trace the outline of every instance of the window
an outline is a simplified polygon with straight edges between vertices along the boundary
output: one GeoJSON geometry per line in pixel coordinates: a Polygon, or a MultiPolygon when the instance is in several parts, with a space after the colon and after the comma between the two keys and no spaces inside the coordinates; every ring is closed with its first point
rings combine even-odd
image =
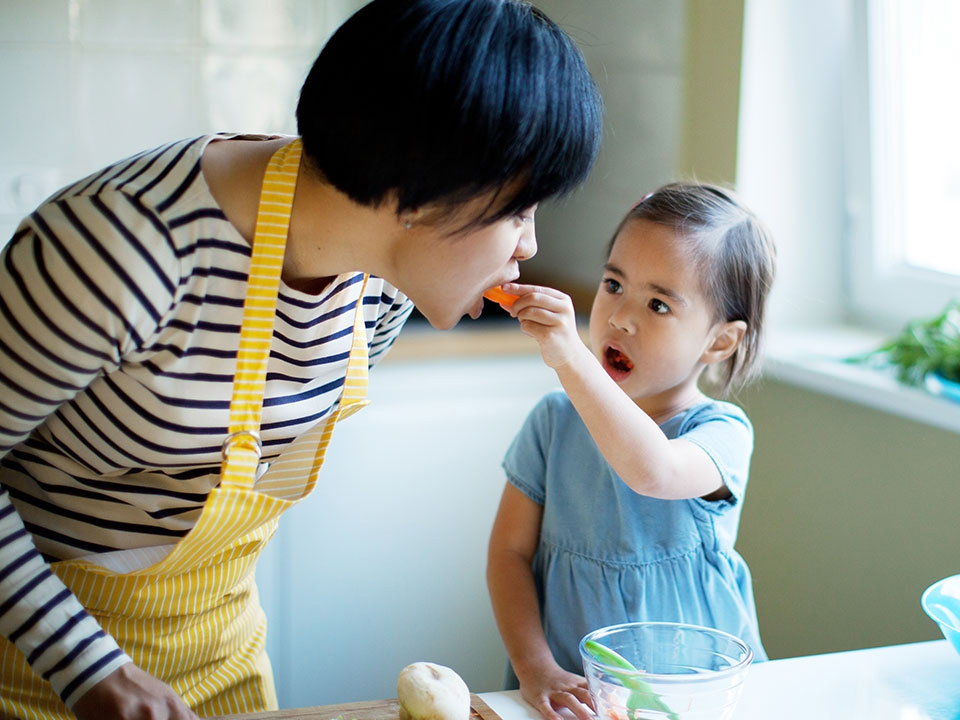
{"type": "Polygon", "coordinates": [[[859,103],[852,103],[847,138],[855,156],[860,156],[862,170],[852,169],[850,287],[854,317],[866,321],[900,322],[937,313],[953,297],[960,297],[960,142],[957,138],[957,118],[960,114],[960,93],[956,89],[956,72],[960,65],[960,46],[955,33],[960,24],[960,4],[953,0],[861,0],[855,13],[862,35],[853,52],[852,88],[861,83],[866,90],[859,103]],[[859,113],[866,114],[866,122],[858,122],[859,113]]]}

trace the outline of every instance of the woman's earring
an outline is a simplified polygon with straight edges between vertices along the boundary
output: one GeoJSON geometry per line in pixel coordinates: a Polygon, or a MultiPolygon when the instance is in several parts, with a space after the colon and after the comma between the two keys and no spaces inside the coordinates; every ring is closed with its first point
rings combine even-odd
{"type": "Polygon", "coordinates": [[[412,228],[413,224],[412,222],[408,221],[403,224],[403,226],[405,230],[409,230],[412,228]]]}

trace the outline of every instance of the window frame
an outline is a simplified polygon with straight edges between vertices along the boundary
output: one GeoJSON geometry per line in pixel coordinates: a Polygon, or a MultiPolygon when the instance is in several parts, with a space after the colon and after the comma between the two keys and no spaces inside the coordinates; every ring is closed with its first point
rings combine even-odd
{"type": "Polygon", "coordinates": [[[854,4],[846,79],[848,103],[844,133],[847,150],[847,205],[849,249],[847,258],[848,314],[851,322],[888,330],[902,326],[912,319],[937,315],[951,298],[960,297],[960,276],[908,265],[900,256],[897,233],[903,233],[903,220],[899,205],[895,200],[902,176],[902,156],[891,139],[898,131],[898,73],[893,76],[893,84],[884,76],[899,59],[899,43],[895,44],[896,11],[901,0],[857,0],[854,4]]]}

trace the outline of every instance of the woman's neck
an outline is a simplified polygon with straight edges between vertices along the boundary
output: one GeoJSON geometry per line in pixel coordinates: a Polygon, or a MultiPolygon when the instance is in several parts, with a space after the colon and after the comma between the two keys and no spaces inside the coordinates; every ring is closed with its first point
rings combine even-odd
{"type": "MultiPolygon", "coordinates": [[[[281,278],[290,287],[313,295],[322,291],[334,277],[344,272],[361,271],[382,275],[387,271],[386,263],[391,242],[397,235],[399,225],[395,214],[389,210],[389,202],[377,207],[360,206],[307,168],[302,161],[298,178],[281,278]]],[[[278,149],[291,141],[289,137],[266,140],[222,140],[211,142],[205,150],[201,162],[203,174],[213,196],[229,221],[246,241],[252,245],[256,224],[261,185],[269,160],[278,149]]]]}

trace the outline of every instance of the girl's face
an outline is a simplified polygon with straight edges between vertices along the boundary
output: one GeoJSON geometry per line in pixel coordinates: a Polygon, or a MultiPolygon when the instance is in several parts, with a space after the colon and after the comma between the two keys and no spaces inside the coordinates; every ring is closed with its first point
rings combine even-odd
{"type": "Polygon", "coordinates": [[[627,394],[649,413],[684,406],[698,398],[697,380],[704,366],[703,355],[712,345],[720,324],[713,321],[714,311],[701,292],[701,283],[672,228],[643,220],[631,220],[623,227],[615,240],[592,307],[589,326],[592,350],[607,372],[627,394]]]}
{"type": "Polygon", "coordinates": [[[464,218],[476,217],[477,208],[481,211],[490,204],[488,198],[468,204],[454,216],[435,222],[429,219],[418,221],[408,230],[409,240],[401,245],[395,265],[399,272],[397,286],[404,290],[432,326],[439,329],[450,329],[465,315],[478,318],[483,308],[482,293],[490,287],[515,280],[519,277],[518,263],[534,256],[537,249],[534,218],[536,206],[527,209],[515,216],[503,218],[491,224],[466,230],[456,230],[464,225],[464,218]]]}

